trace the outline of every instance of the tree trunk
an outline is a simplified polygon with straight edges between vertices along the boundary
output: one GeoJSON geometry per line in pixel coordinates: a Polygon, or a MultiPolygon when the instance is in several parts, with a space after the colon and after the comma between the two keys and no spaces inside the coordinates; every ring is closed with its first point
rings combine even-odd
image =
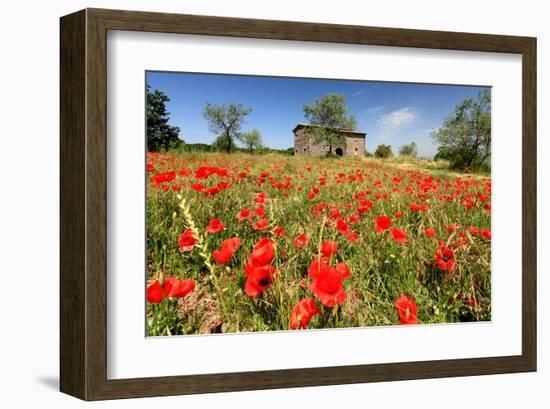
{"type": "Polygon", "coordinates": [[[228,154],[231,153],[231,139],[228,133],[226,132],[227,143],[226,147],[226,151],[228,154]]]}

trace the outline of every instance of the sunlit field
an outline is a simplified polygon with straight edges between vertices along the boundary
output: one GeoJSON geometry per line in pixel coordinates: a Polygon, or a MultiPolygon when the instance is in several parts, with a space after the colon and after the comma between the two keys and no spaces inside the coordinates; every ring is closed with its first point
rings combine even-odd
{"type": "Polygon", "coordinates": [[[491,320],[491,179],[488,175],[447,174],[436,168],[435,162],[393,163],[378,159],[316,158],[278,155],[149,153],[147,165],[147,327],[149,336],[422,324],[447,323],[491,320]]]}

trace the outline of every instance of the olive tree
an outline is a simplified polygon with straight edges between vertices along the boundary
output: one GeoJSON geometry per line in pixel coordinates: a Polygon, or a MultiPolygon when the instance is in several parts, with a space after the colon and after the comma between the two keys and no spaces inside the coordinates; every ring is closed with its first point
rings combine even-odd
{"type": "Polygon", "coordinates": [[[491,95],[489,89],[479,93],[476,98],[468,98],[456,106],[453,114],[445,119],[441,128],[433,131],[431,135],[434,141],[439,145],[437,158],[450,160],[450,167],[454,169],[475,169],[489,165],[491,152],[491,95]]]}
{"type": "Polygon", "coordinates": [[[379,144],[381,145],[378,145],[374,154],[375,157],[382,158],[387,158],[393,156],[391,145],[379,144]]]}
{"type": "Polygon", "coordinates": [[[235,146],[235,140],[238,136],[241,128],[245,121],[245,116],[250,113],[253,109],[246,108],[241,104],[232,103],[228,105],[219,105],[207,103],[202,115],[208,120],[210,131],[218,135],[214,144],[228,153],[232,151],[235,146]]]}
{"type": "Polygon", "coordinates": [[[418,153],[417,150],[417,146],[415,142],[410,142],[412,143],[402,145],[398,148],[398,152],[400,156],[405,156],[416,157],[418,153]]]}
{"type": "Polygon", "coordinates": [[[261,133],[256,129],[246,132],[240,133],[238,136],[239,141],[251,152],[255,149],[262,148],[262,138],[261,133]]]}
{"type": "Polygon", "coordinates": [[[311,124],[317,126],[308,130],[308,133],[314,137],[314,143],[326,143],[329,147],[329,155],[333,153],[333,148],[345,146],[345,137],[335,129],[340,129],[355,130],[356,126],[355,118],[350,114],[348,114],[348,109],[345,104],[345,95],[334,93],[330,93],[317,100],[312,105],[304,105],[303,109],[305,117],[311,124]]]}

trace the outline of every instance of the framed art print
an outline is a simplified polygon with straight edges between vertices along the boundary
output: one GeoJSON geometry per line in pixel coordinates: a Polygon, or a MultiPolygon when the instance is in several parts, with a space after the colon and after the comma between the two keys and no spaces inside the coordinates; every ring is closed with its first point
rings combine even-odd
{"type": "Polygon", "coordinates": [[[92,9],[86,9],[61,18],[61,391],[88,400],[536,371],[536,42],[535,38],[92,9]]]}

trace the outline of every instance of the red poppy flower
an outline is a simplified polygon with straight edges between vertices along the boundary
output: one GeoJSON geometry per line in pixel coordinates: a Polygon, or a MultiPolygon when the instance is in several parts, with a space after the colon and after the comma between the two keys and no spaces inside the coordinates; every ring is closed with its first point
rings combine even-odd
{"type": "Polygon", "coordinates": [[[245,273],[247,277],[245,285],[245,290],[246,294],[256,299],[259,294],[266,290],[273,281],[273,277],[276,272],[276,268],[269,264],[257,267],[248,264],[245,268],[245,273]]]}
{"type": "Polygon", "coordinates": [[[190,228],[187,228],[180,236],[178,239],[178,243],[180,246],[179,251],[182,252],[190,251],[192,250],[194,245],[196,244],[197,240],[193,232],[190,228]]]}
{"type": "Polygon", "coordinates": [[[216,218],[212,218],[209,223],[205,230],[210,233],[214,234],[224,230],[225,226],[221,221],[216,218]]]}
{"type": "Polygon", "coordinates": [[[253,229],[256,230],[264,230],[268,228],[269,227],[269,223],[268,219],[260,219],[260,220],[254,223],[253,225],[253,229]]]}
{"type": "Polygon", "coordinates": [[[289,329],[298,329],[300,328],[305,329],[314,315],[320,313],[320,311],[315,304],[314,300],[310,297],[306,297],[298,302],[293,308],[291,313],[290,320],[289,329]]]}
{"type": "Polygon", "coordinates": [[[385,216],[380,216],[376,218],[375,228],[376,232],[380,233],[385,231],[391,227],[391,220],[389,217],[385,216]]]}
{"type": "Polygon", "coordinates": [[[263,207],[257,207],[256,206],[255,211],[256,216],[260,217],[264,217],[265,215],[265,208],[263,207]]]}
{"type": "Polygon", "coordinates": [[[217,250],[213,251],[212,255],[218,264],[223,265],[221,264],[226,264],[232,257],[234,252],[231,249],[227,248],[222,248],[221,250],[217,250]]]}
{"type": "Polygon", "coordinates": [[[264,238],[259,240],[253,248],[253,250],[249,258],[249,265],[257,267],[262,266],[270,263],[274,256],[275,252],[272,240],[268,238],[264,238]]]}
{"type": "Polygon", "coordinates": [[[329,217],[331,220],[335,220],[340,218],[341,216],[339,209],[335,206],[330,206],[330,210],[329,217]]]}
{"type": "Polygon", "coordinates": [[[418,319],[418,308],[414,300],[403,295],[395,301],[395,307],[399,315],[400,319],[400,324],[404,325],[415,324],[419,324],[420,322],[418,319]]]}
{"type": "Polygon", "coordinates": [[[453,250],[445,246],[441,246],[440,248],[436,250],[435,254],[435,258],[437,266],[442,270],[450,270],[454,267],[455,260],[453,250]]]}
{"type": "Polygon", "coordinates": [[[235,251],[240,247],[241,243],[240,239],[238,237],[234,237],[234,238],[227,239],[222,242],[221,245],[222,248],[227,248],[232,250],[235,251]]]}
{"type": "Polygon", "coordinates": [[[204,166],[200,166],[195,172],[195,177],[198,179],[205,179],[209,177],[213,172],[213,168],[212,167],[204,166]]]}
{"type": "Polygon", "coordinates": [[[163,289],[158,280],[152,284],[147,287],[146,292],[146,296],[147,302],[154,304],[161,302],[163,298],[163,289]]]}
{"type": "Polygon", "coordinates": [[[349,231],[347,234],[347,238],[350,243],[354,243],[358,238],[359,237],[358,233],[357,233],[353,231],[349,231]]]}
{"type": "Polygon", "coordinates": [[[470,298],[467,300],[467,304],[472,307],[477,308],[479,307],[479,302],[477,302],[474,298],[470,298]]]}
{"type": "Polygon", "coordinates": [[[479,234],[479,229],[477,227],[473,226],[469,226],[468,229],[469,233],[475,236],[479,234]]]}
{"type": "Polygon", "coordinates": [[[403,213],[401,212],[397,212],[394,214],[395,218],[401,218],[403,215],[403,213]]]}
{"type": "Polygon", "coordinates": [[[154,170],[154,166],[152,164],[148,163],[146,166],[146,170],[148,171],[152,171],[154,170]]]}
{"type": "Polygon", "coordinates": [[[492,235],[491,234],[491,230],[489,229],[481,229],[481,235],[485,238],[491,240],[492,235]]]}
{"type": "Polygon", "coordinates": [[[321,245],[320,251],[324,256],[329,257],[335,254],[336,254],[337,249],[338,247],[337,243],[336,243],[332,241],[324,241],[321,245]]]}
{"type": "Polygon", "coordinates": [[[217,195],[220,191],[220,189],[216,187],[211,187],[203,190],[203,194],[206,196],[213,196],[217,195]]]}
{"type": "Polygon", "coordinates": [[[249,219],[252,215],[249,209],[248,208],[244,208],[244,209],[238,212],[236,218],[240,221],[247,219],[249,219]]]}
{"type": "Polygon", "coordinates": [[[158,186],[163,183],[173,181],[176,177],[176,172],[174,171],[170,171],[168,172],[157,174],[155,175],[151,178],[154,184],[154,185],[158,186]]]}
{"type": "Polygon", "coordinates": [[[214,258],[218,264],[226,264],[231,258],[235,252],[240,246],[241,242],[239,238],[235,237],[236,238],[225,239],[221,244],[221,250],[215,250],[212,254],[214,258]]]}
{"type": "Polygon", "coordinates": [[[308,269],[308,276],[313,279],[317,276],[320,271],[325,268],[330,268],[328,265],[329,259],[325,257],[319,257],[314,260],[313,260],[308,269]]]}
{"type": "Polygon", "coordinates": [[[183,297],[185,296],[195,288],[195,281],[191,279],[180,280],[175,277],[165,278],[164,286],[162,286],[158,280],[147,287],[146,294],[147,302],[154,304],[161,302],[164,298],[183,297]]]}
{"type": "Polygon", "coordinates": [[[343,302],[347,296],[342,283],[342,278],[337,272],[335,268],[327,267],[329,268],[321,268],[313,280],[309,287],[310,289],[317,297],[322,304],[328,307],[332,307],[343,302]]]}
{"type": "Polygon", "coordinates": [[[273,234],[281,238],[285,236],[285,231],[282,227],[278,226],[277,226],[272,230],[273,234]]]}
{"type": "Polygon", "coordinates": [[[419,204],[412,203],[410,206],[410,210],[413,211],[419,212],[422,211],[426,211],[430,208],[427,205],[419,204]]]}
{"type": "Polygon", "coordinates": [[[165,279],[164,289],[166,298],[179,297],[184,297],[195,288],[195,281],[191,279],[180,280],[175,277],[171,277],[165,279]]]}
{"type": "Polygon", "coordinates": [[[294,246],[297,248],[301,248],[305,247],[309,243],[309,239],[305,233],[303,233],[295,238],[293,241],[294,246]]]}
{"type": "Polygon", "coordinates": [[[357,210],[359,213],[363,213],[367,211],[373,206],[373,202],[369,201],[361,201],[357,210]]]}
{"type": "Polygon", "coordinates": [[[337,276],[341,279],[345,279],[350,277],[351,276],[351,272],[348,266],[343,261],[336,266],[336,272],[337,276]]]}
{"type": "Polygon", "coordinates": [[[436,236],[436,231],[430,228],[426,228],[425,230],[425,234],[427,238],[428,237],[432,238],[436,236]]]}
{"type": "Polygon", "coordinates": [[[216,187],[219,191],[231,188],[232,184],[225,182],[219,182],[216,186],[216,187]]]}
{"type": "Polygon", "coordinates": [[[265,192],[261,192],[257,194],[256,195],[254,201],[254,202],[258,204],[262,204],[264,203],[266,198],[268,197],[266,193],[265,192]]]}
{"type": "Polygon", "coordinates": [[[193,190],[198,192],[202,190],[204,186],[203,184],[199,183],[195,184],[194,183],[191,187],[193,190]]]}
{"type": "Polygon", "coordinates": [[[480,201],[483,202],[487,201],[489,198],[489,196],[485,195],[480,191],[478,191],[478,194],[477,194],[480,201]]]}
{"type": "Polygon", "coordinates": [[[342,219],[338,219],[336,227],[338,231],[342,234],[344,234],[348,233],[349,229],[349,227],[347,223],[343,220],[342,219]]]}
{"type": "Polygon", "coordinates": [[[394,240],[395,241],[399,243],[406,244],[408,243],[407,234],[406,232],[402,230],[397,228],[393,228],[390,233],[390,235],[394,240]]]}
{"type": "Polygon", "coordinates": [[[467,210],[471,209],[475,204],[476,203],[468,199],[464,199],[462,202],[463,205],[466,209],[467,210]]]}

